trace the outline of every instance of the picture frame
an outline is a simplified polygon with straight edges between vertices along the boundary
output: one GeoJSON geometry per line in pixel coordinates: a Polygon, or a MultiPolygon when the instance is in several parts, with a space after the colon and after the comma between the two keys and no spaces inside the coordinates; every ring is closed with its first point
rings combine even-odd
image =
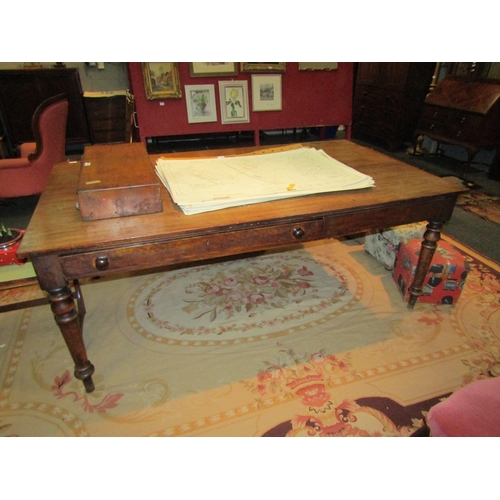
{"type": "Polygon", "coordinates": [[[286,62],[240,62],[240,70],[243,72],[286,72],[286,62]]]}
{"type": "Polygon", "coordinates": [[[237,64],[234,62],[189,62],[189,71],[191,77],[198,77],[221,76],[232,76],[237,75],[237,64]]]}
{"type": "Polygon", "coordinates": [[[338,62],[299,62],[298,67],[299,71],[318,71],[325,70],[330,71],[338,69],[338,62]]]}
{"type": "Polygon", "coordinates": [[[215,88],[213,84],[207,84],[205,85],[186,85],[184,88],[186,101],[188,120],[189,123],[217,122],[217,109],[215,93],[215,88]]]}
{"type": "Polygon", "coordinates": [[[221,120],[222,124],[241,123],[246,123],[250,122],[250,118],[248,100],[248,83],[245,79],[240,81],[219,81],[219,92],[220,100],[221,120]]]}
{"type": "Polygon", "coordinates": [[[142,64],[142,69],[146,96],[148,100],[174,98],[181,98],[182,94],[179,75],[178,62],[147,62],[142,64]]]}
{"type": "Polygon", "coordinates": [[[282,74],[268,75],[258,75],[254,74],[251,76],[252,90],[252,111],[267,111],[282,110],[282,74]]]}

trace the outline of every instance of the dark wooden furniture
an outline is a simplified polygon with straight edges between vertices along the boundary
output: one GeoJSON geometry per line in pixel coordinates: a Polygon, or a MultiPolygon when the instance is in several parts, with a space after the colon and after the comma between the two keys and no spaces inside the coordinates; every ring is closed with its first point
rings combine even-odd
{"type": "Polygon", "coordinates": [[[426,136],[438,142],[463,146],[467,152],[467,166],[471,163],[474,157],[482,148],[493,149],[500,147],[500,83],[495,83],[484,81],[473,81],[447,77],[440,81],[431,93],[426,97],[421,117],[414,133],[414,141],[418,141],[419,136],[426,136]]]}
{"type": "Polygon", "coordinates": [[[86,92],[84,95],[84,100],[89,126],[91,141],[94,144],[127,143],[131,141],[132,131],[133,96],[125,92],[86,92]]]}
{"type": "MultiPolygon", "coordinates": [[[[163,209],[161,213],[84,222],[74,205],[79,173],[79,165],[58,164],[54,167],[52,175],[38,203],[18,252],[19,258],[30,258],[42,289],[47,291],[55,317],[75,364],[75,376],[82,380],[88,393],[94,390],[92,379],[94,368],[88,359],[82,333],[83,313],[76,305],[67,283],[74,279],[164,266],[287,246],[291,244],[342,236],[406,223],[429,220],[408,307],[412,309],[422,291],[423,280],[430,264],[443,223],[451,218],[457,195],[466,189],[452,179],[439,178],[377,152],[345,140],[308,143],[342,162],[372,177],[377,185],[373,188],[293,198],[187,216],[173,203],[167,190],[162,188],[163,209]]],[[[238,154],[259,151],[259,147],[244,148],[171,154],[163,157],[196,157],[238,154]]],[[[120,157],[116,157],[116,169],[121,167],[120,157]]],[[[151,156],[152,168],[159,155],[151,156]]]]}
{"type": "Polygon", "coordinates": [[[494,158],[493,159],[489,169],[488,177],[493,180],[495,180],[500,181],[500,148],[499,148],[494,158]]]}
{"type": "Polygon", "coordinates": [[[90,139],[85,110],[83,103],[82,91],[78,68],[54,68],[52,69],[34,69],[0,70],[0,110],[10,144],[14,149],[22,143],[34,141],[31,125],[31,119],[38,105],[45,100],[55,95],[63,93],[67,95],[69,105],[66,138],[66,144],[83,144],[88,143],[90,139]]]}
{"type": "Polygon", "coordinates": [[[358,64],[354,95],[352,132],[354,137],[360,137],[364,134],[383,140],[390,151],[396,149],[406,141],[411,141],[423,104],[426,95],[429,91],[435,69],[437,63],[411,63],[407,62],[395,63],[363,62],[358,64]]]}

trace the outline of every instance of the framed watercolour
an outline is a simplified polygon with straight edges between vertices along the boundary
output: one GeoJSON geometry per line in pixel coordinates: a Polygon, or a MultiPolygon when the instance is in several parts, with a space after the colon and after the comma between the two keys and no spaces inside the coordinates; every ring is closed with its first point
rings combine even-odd
{"type": "Polygon", "coordinates": [[[241,123],[247,123],[250,121],[248,101],[248,81],[219,81],[219,87],[221,114],[221,120],[222,124],[241,123]]]}
{"type": "Polygon", "coordinates": [[[142,67],[146,96],[148,100],[171,98],[178,98],[182,97],[178,67],[178,63],[174,62],[150,62],[148,63],[142,63],[142,67]]]}
{"type": "Polygon", "coordinates": [[[282,110],[282,81],[281,74],[275,75],[251,75],[252,89],[252,111],[261,111],[282,110]]]}
{"type": "Polygon", "coordinates": [[[314,71],[323,70],[334,70],[338,69],[338,62],[298,62],[298,70],[314,71]]]}
{"type": "Polygon", "coordinates": [[[286,69],[286,62],[243,62],[239,64],[242,72],[279,72],[277,71],[284,72],[286,69]]]}
{"type": "Polygon", "coordinates": [[[194,123],[213,122],[217,121],[217,112],[214,85],[206,84],[208,85],[185,85],[185,91],[188,119],[188,123],[194,123]]]}
{"type": "Polygon", "coordinates": [[[190,62],[189,65],[190,76],[193,77],[221,76],[237,75],[237,67],[236,63],[232,62],[190,62]]]}

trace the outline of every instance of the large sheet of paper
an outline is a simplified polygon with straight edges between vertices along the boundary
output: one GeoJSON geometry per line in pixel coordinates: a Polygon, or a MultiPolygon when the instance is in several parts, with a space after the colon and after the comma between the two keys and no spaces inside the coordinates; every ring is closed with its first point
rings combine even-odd
{"type": "Polygon", "coordinates": [[[158,159],[155,171],[171,195],[174,202],[180,206],[184,213],[191,214],[273,200],[327,192],[366,188],[374,186],[373,179],[334,159],[321,150],[302,148],[266,154],[198,159],[158,159]]]}

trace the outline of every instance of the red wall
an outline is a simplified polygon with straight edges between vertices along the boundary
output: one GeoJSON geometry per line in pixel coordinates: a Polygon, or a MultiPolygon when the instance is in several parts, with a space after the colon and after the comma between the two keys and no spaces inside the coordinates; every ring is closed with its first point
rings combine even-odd
{"type": "Polygon", "coordinates": [[[136,62],[128,64],[131,89],[134,97],[141,142],[149,137],[242,131],[274,130],[296,128],[347,125],[349,134],[352,115],[352,103],[354,63],[339,63],[336,71],[298,71],[298,63],[286,63],[286,70],[282,75],[282,111],[268,111],[252,112],[251,73],[243,73],[238,70],[238,76],[197,77],[191,78],[188,63],[178,63],[183,98],[155,100],[146,100],[141,63],[136,62]],[[218,108],[218,122],[188,124],[184,85],[214,83],[217,102],[219,106],[218,80],[233,80],[248,80],[250,123],[222,124],[220,120],[220,108],[218,108]]]}

